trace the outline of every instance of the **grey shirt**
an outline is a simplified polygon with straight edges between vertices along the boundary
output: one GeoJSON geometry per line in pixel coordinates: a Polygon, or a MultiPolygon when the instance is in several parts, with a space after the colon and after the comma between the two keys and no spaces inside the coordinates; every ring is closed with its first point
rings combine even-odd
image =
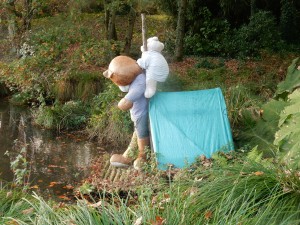
{"type": "Polygon", "coordinates": [[[132,108],[130,109],[131,119],[135,123],[139,118],[147,113],[148,113],[148,101],[149,100],[144,97],[144,93],[146,88],[146,77],[144,73],[142,73],[136,77],[134,81],[130,84],[128,93],[123,97],[127,100],[131,101],[133,104],[132,108]]]}

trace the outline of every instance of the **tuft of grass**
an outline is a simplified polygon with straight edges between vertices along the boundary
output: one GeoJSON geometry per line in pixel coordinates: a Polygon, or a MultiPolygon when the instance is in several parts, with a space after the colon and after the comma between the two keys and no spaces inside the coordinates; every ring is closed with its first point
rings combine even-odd
{"type": "Polygon", "coordinates": [[[61,104],[57,102],[52,106],[40,105],[37,110],[33,111],[34,121],[37,124],[45,128],[49,129],[68,130],[72,130],[81,128],[85,126],[90,115],[89,107],[81,101],[68,101],[67,103],[61,104]]]}

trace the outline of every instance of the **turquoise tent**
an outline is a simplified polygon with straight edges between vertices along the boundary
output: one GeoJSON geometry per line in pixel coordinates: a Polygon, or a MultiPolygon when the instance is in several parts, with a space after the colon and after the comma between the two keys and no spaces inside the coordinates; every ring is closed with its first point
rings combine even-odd
{"type": "Polygon", "coordinates": [[[226,105],[220,87],[214,89],[180,92],[159,92],[151,98],[149,106],[150,125],[153,149],[157,156],[158,166],[161,169],[166,169],[168,164],[172,164],[176,167],[181,168],[194,162],[199,155],[204,155],[209,158],[217,151],[228,151],[233,150],[233,143],[231,131],[227,113],[226,105]]]}

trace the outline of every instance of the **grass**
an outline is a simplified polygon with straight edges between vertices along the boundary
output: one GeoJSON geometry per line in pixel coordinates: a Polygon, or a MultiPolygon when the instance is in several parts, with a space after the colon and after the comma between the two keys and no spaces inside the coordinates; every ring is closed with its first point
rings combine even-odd
{"type": "Polygon", "coordinates": [[[286,169],[277,167],[272,162],[266,163],[258,163],[239,156],[233,155],[233,159],[223,166],[214,160],[215,166],[208,168],[194,167],[194,170],[187,168],[175,177],[172,183],[161,185],[154,189],[145,185],[137,191],[138,195],[129,194],[124,199],[115,194],[110,195],[109,199],[105,198],[105,192],[96,199],[88,198],[78,199],[77,204],[47,202],[36,194],[30,195],[19,192],[14,192],[13,197],[3,186],[0,192],[1,219],[3,223],[15,221],[19,224],[92,224],[133,224],[140,218],[143,224],[180,224],[184,225],[195,224],[195,220],[200,224],[262,224],[298,224],[300,220],[300,209],[299,205],[300,195],[297,188],[288,188],[295,177],[286,173],[286,169]]]}

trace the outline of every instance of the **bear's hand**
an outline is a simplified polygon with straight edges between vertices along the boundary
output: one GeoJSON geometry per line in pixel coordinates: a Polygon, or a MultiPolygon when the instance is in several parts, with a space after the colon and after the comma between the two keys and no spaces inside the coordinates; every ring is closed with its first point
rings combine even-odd
{"type": "Polygon", "coordinates": [[[133,104],[132,102],[124,98],[122,98],[118,104],[118,108],[124,111],[126,111],[132,108],[133,104]]]}

